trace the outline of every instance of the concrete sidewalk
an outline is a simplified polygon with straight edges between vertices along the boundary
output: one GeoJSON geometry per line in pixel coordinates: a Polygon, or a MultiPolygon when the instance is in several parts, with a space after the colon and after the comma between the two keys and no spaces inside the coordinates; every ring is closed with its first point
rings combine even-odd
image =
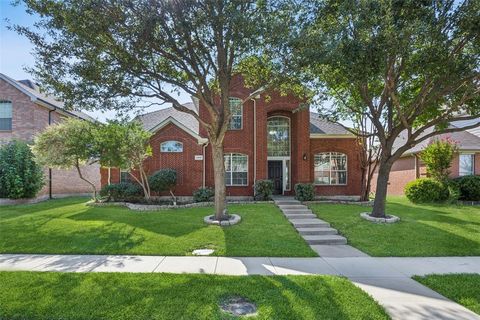
{"type": "Polygon", "coordinates": [[[0,258],[0,271],[16,271],[20,270],[37,271],[81,272],[155,272],[178,273],[196,273],[230,275],[285,275],[320,274],[344,276],[368,293],[383,306],[393,319],[480,319],[480,317],[462,306],[453,302],[410,278],[413,275],[423,275],[435,273],[480,273],[480,257],[443,257],[421,258],[390,258],[356,257],[334,258],[329,257],[307,258],[241,257],[195,257],[149,256],[91,255],[41,255],[19,254],[2,254],[0,258]]]}

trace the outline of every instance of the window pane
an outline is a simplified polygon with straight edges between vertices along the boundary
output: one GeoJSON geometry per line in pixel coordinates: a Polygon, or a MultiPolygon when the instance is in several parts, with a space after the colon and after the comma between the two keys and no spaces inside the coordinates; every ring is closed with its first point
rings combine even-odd
{"type": "Polygon", "coordinates": [[[268,119],[267,126],[267,144],[268,156],[290,156],[290,127],[288,118],[280,117],[272,117],[268,119]]]}
{"type": "Polygon", "coordinates": [[[232,185],[231,180],[231,173],[226,173],[225,178],[225,183],[227,186],[232,185]]]}
{"type": "Polygon", "coordinates": [[[225,182],[227,186],[238,185],[247,185],[248,169],[248,156],[241,154],[224,154],[224,160],[226,173],[225,182]]]}
{"type": "Polygon", "coordinates": [[[3,130],[8,131],[12,130],[12,119],[10,118],[0,118],[0,130],[3,130]]]}
{"type": "Polygon", "coordinates": [[[181,142],[177,141],[167,141],[162,143],[161,144],[161,152],[183,152],[183,145],[181,142]]]}
{"type": "Polygon", "coordinates": [[[330,172],[328,171],[315,171],[315,173],[314,180],[316,184],[330,184],[330,172]]]}
{"type": "Polygon", "coordinates": [[[232,175],[232,184],[235,185],[246,185],[247,183],[247,172],[233,172],[232,175]]]}
{"type": "Polygon", "coordinates": [[[10,101],[0,100],[0,130],[6,130],[10,131],[12,128],[12,104],[10,101]]]}
{"type": "Polygon", "coordinates": [[[472,154],[461,154],[459,158],[459,175],[462,176],[469,175],[473,175],[474,173],[474,155],[472,154]]]}
{"type": "Polygon", "coordinates": [[[125,171],[121,171],[120,174],[120,182],[125,183],[125,182],[129,182],[131,181],[131,177],[129,173],[130,172],[125,171]]]}
{"type": "Polygon", "coordinates": [[[242,100],[238,98],[231,97],[230,99],[229,97],[229,104],[230,110],[232,117],[229,124],[229,129],[234,130],[238,130],[242,128],[242,100]]]}
{"type": "Polygon", "coordinates": [[[327,184],[331,185],[346,184],[347,182],[347,157],[345,154],[334,152],[328,152],[314,155],[314,180],[316,184],[327,184]]]}

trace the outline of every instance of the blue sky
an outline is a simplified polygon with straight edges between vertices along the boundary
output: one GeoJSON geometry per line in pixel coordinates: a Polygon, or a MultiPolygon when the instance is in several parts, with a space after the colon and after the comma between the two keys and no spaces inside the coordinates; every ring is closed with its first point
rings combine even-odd
{"type": "MultiPolygon", "coordinates": [[[[7,28],[8,25],[14,25],[33,26],[33,24],[38,18],[37,16],[28,14],[23,5],[13,6],[10,0],[0,0],[0,72],[17,80],[26,79],[32,79],[32,76],[23,69],[26,67],[32,67],[34,64],[34,58],[32,54],[33,46],[26,38],[7,28]]],[[[103,121],[108,118],[115,118],[115,112],[107,112],[103,113],[99,111],[86,112],[98,119],[103,121]]],[[[190,98],[185,93],[180,96],[180,102],[189,102],[190,98]]],[[[159,109],[166,106],[155,106],[144,110],[143,109],[142,113],[159,109]]],[[[134,111],[129,115],[134,116],[134,111]]]]}

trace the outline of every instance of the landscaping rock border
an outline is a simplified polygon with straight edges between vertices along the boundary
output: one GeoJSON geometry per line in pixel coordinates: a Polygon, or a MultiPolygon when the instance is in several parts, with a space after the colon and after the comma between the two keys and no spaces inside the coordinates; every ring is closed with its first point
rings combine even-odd
{"type": "MultiPolygon", "coordinates": [[[[144,204],[125,202],[92,202],[87,202],[87,205],[92,206],[96,206],[100,207],[105,206],[122,206],[135,211],[151,211],[172,209],[181,208],[209,207],[215,204],[212,202],[202,202],[194,203],[179,205],[173,206],[175,205],[162,205],[148,204],[144,204]]],[[[275,203],[272,201],[228,201],[227,204],[243,204],[266,203],[275,203]]]]}
{"type": "Polygon", "coordinates": [[[373,201],[357,201],[351,200],[353,201],[345,200],[314,200],[312,201],[303,201],[302,203],[306,205],[313,204],[348,204],[366,206],[373,206],[373,201]]]}
{"type": "Polygon", "coordinates": [[[382,218],[372,217],[369,212],[364,212],[360,214],[361,218],[362,218],[368,221],[376,223],[394,223],[400,221],[400,218],[396,216],[392,215],[387,215],[387,218],[382,218]]]}
{"type": "Polygon", "coordinates": [[[214,215],[209,215],[205,217],[204,218],[204,222],[209,225],[232,226],[230,225],[234,225],[237,224],[241,221],[241,217],[239,215],[235,214],[229,214],[229,220],[220,220],[222,221],[216,220],[214,219],[214,215]]]}

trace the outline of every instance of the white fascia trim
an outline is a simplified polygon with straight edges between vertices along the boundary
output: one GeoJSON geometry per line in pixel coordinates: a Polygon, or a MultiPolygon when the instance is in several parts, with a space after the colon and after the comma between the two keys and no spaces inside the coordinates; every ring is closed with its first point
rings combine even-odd
{"type": "Polygon", "coordinates": [[[208,142],[208,139],[200,136],[196,133],[172,117],[170,116],[167,118],[159,124],[151,129],[150,132],[155,133],[163,128],[167,125],[169,124],[173,124],[197,139],[198,144],[204,144],[208,142]]]}
{"type": "Polygon", "coordinates": [[[356,138],[356,136],[352,134],[328,134],[312,133],[311,135],[310,133],[310,138],[314,139],[319,138],[323,138],[330,139],[334,138],[349,139],[356,138]]]}

